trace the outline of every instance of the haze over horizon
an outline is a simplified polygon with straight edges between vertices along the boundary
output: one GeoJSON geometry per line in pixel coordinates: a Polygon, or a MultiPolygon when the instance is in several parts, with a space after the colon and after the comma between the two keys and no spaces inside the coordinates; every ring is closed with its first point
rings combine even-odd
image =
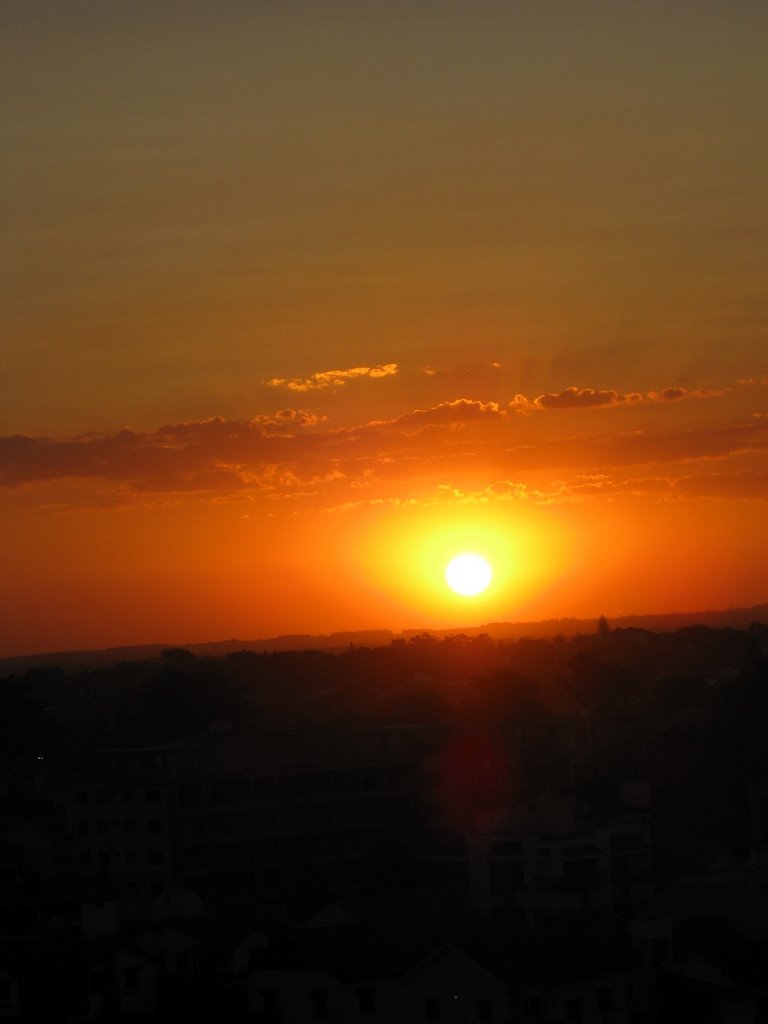
{"type": "Polygon", "coordinates": [[[768,601],[768,546],[764,541],[768,492],[768,130],[768,8],[762,4],[565,4],[310,3],[54,4],[9,0],[2,10],[2,132],[4,229],[0,243],[4,378],[0,420],[0,499],[3,517],[1,656],[159,642],[384,628],[450,628],[477,622],[579,618],[753,606],[768,601]],[[463,550],[482,553],[493,567],[492,585],[472,598],[445,586],[444,565],[463,550]]]}
{"type": "Polygon", "coordinates": [[[296,632],[265,636],[213,638],[186,640],[182,637],[166,637],[148,642],[87,649],[78,648],[14,653],[0,656],[0,671],[11,672],[21,667],[21,663],[52,665],[61,657],[62,663],[79,665],[78,657],[82,655],[87,663],[104,654],[140,660],[151,656],[145,652],[188,651],[198,656],[215,656],[242,650],[269,652],[307,650],[337,651],[355,647],[375,647],[424,635],[452,638],[487,636],[494,640],[510,642],[520,639],[543,639],[580,637],[601,631],[604,622],[609,632],[619,633],[630,628],[655,632],[671,632],[691,626],[724,629],[749,630],[754,623],[768,625],[768,604],[746,607],[638,614],[628,613],[608,620],[602,615],[585,618],[563,617],[529,621],[520,620],[454,624],[448,627],[426,627],[415,625],[394,629],[384,626],[358,630],[336,630],[325,633],[296,632]]]}

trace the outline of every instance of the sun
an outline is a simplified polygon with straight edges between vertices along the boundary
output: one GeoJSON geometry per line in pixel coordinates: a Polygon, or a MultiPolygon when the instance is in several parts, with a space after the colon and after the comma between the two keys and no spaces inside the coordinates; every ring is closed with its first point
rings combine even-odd
{"type": "Polygon", "coordinates": [[[493,573],[490,563],[482,556],[468,551],[455,557],[450,561],[445,570],[445,579],[451,589],[461,596],[474,596],[486,590],[492,579],[493,573]]]}

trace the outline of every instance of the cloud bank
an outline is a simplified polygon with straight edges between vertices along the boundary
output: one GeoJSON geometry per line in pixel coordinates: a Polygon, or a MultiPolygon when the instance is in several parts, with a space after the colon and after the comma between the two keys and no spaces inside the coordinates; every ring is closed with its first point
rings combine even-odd
{"type": "MultiPolygon", "coordinates": [[[[645,394],[572,387],[528,400],[519,395],[506,404],[461,397],[387,419],[371,420],[356,426],[333,427],[325,416],[306,408],[285,408],[244,420],[210,419],[165,425],[153,431],[140,433],[125,429],[109,434],[90,434],[63,440],[22,435],[0,438],[0,487],[30,487],[64,479],[105,482],[129,501],[131,495],[199,495],[215,501],[240,494],[277,500],[312,495],[318,507],[360,500],[359,490],[369,492],[364,500],[386,500],[430,487],[444,487],[446,494],[480,493],[487,500],[544,498],[570,500],[622,492],[683,498],[716,497],[763,500],[766,496],[764,461],[768,445],[768,417],[758,413],[739,423],[687,430],[618,430],[584,434],[577,432],[582,410],[633,406],[640,402],[669,404],[714,394],[671,388],[645,394]],[[535,420],[518,415],[523,401],[527,411],[572,413],[568,433],[554,437],[537,429],[535,420]],[[623,475],[629,466],[635,468],[630,484],[623,475]],[[554,474],[548,485],[542,484],[541,474],[554,474]],[[706,460],[719,462],[693,471],[706,460]],[[480,484],[467,492],[467,480],[480,484]]],[[[360,377],[357,370],[331,371],[360,377]]],[[[618,423],[611,415],[605,425],[618,423]]]]}

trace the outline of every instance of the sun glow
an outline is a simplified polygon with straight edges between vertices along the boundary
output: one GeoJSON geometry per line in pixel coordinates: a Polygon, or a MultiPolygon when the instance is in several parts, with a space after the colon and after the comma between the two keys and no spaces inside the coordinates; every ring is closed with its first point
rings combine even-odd
{"type": "MultiPolygon", "coordinates": [[[[531,515],[526,509],[517,509],[513,518],[505,507],[501,511],[483,506],[450,508],[412,507],[399,511],[397,517],[383,519],[380,509],[370,510],[364,527],[353,537],[345,519],[334,520],[332,524],[339,531],[334,543],[325,546],[329,560],[323,571],[335,577],[339,574],[338,551],[347,551],[347,570],[353,577],[364,566],[370,602],[380,608],[384,600],[389,621],[408,629],[415,620],[422,629],[465,628],[473,623],[466,617],[470,611],[485,621],[509,621],[524,614],[563,577],[563,567],[572,557],[567,529],[531,515]],[[486,588],[469,595],[456,590],[447,582],[446,567],[457,556],[470,553],[483,558],[491,569],[491,578],[486,588]]],[[[358,600],[354,608],[364,607],[358,600]]]]}
{"type": "Polygon", "coordinates": [[[492,579],[493,573],[490,563],[482,556],[468,551],[455,557],[450,561],[445,570],[446,581],[453,591],[463,596],[474,596],[486,590],[492,579]]]}

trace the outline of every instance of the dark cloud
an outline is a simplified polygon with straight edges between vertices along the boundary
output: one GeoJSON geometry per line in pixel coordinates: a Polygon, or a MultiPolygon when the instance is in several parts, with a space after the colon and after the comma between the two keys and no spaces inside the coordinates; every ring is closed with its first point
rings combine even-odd
{"type": "Polygon", "coordinates": [[[161,479],[157,478],[131,481],[129,487],[131,492],[139,494],[208,492],[219,494],[224,493],[233,494],[246,488],[253,489],[254,483],[236,472],[222,469],[193,473],[185,477],[161,479]]]}
{"type": "Polygon", "coordinates": [[[296,428],[312,428],[327,421],[327,417],[304,409],[285,408],[272,415],[260,415],[255,417],[250,421],[250,425],[261,427],[268,433],[290,431],[296,428]]]}
{"type": "Polygon", "coordinates": [[[523,415],[542,410],[573,410],[626,407],[643,403],[658,404],[671,403],[684,400],[719,397],[728,393],[731,388],[715,389],[702,388],[691,390],[681,387],[669,387],[658,391],[621,393],[615,389],[598,390],[590,387],[582,387],[571,386],[558,393],[545,393],[532,400],[521,394],[517,394],[509,403],[509,410],[523,415]]]}
{"type": "Polygon", "coordinates": [[[282,439],[268,436],[261,425],[213,419],[199,422],[164,426],[154,433],[138,434],[125,430],[113,435],[92,435],[67,441],[19,436],[0,439],[0,484],[10,486],[38,481],[79,477],[126,481],[152,480],[159,482],[190,480],[197,474],[227,468],[242,461],[250,462],[278,455],[282,439]]]}
{"type": "Polygon", "coordinates": [[[768,500],[768,471],[743,471],[730,473],[709,473],[686,476],[676,481],[675,488],[678,493],[687,497],[707,497],[725,499],[741,499],[768,500]]]}
{"type": "MultiPolygon", "coordinates": [[[[402,428],[459,425],[504,417],[505,411],[495,402],[485,402],[461,398],[424,409],[419,409],[390,421],[386,425],[394,429],[402,428]]],[[[383,425],[381,420],[377,425],[383,425]]]]}
{"type": "Polygon", "coordinates": [[[639,393],[621,394],[614,389],[606,390],[596,390],[590,387],[580,388],[572,386],[559,393],[546,393],[539,396],[534,400],[534,405],[544,409],[578,409],[631,404],[642,401],[642,397],[639,393]]]}
{"type": "Polygon", "coordinates": [[[712,398],[720,397],[729,393],[731,389],[727,387],[718,389],[710,388],[699,388],[690,390],[684,387],[677,386],[666,388],[658,392],[654,391],[648,392],[646,400],[650,402],[663,403],[670,403],[683,400],[712,398]]]}
{"type": "Polygon", "coordinates": [[[666,433],[655,433],[640,431],[584,437],[574,437],[533,445],[527,445],[511,448],[506,453],[509,465],[515,468],[538,469],[574,468],[601,470],[625,466],[664,464],[702,459],[724,458],[737,452],[768,448],[768,424],[758,420],[738,426],[666,433]]]}
{"type": "MultiPolygon", "coordinates": [[[[768,449],[768,419],[759,417],[735,426],[665,433],[638,431],[537,440],[530,421],[522,420],[495,403],[462,398],[385,421],[377,421],[351,428],[329,428],[311,411],[286,409],[242,422],[217,417],[197,422],[170,424],[147,434],[123,430],[111,435],[87,435],[67,440],[18,436],[0,438],[0,485],[17,486],[68,478],[107,481],[132,494],[198,492],[222,495],[252,491],[286,495],[311,488],[319,493],[387,482],[475,480],[480,489],[500,480],[486,497],[521,493],[519,475],[536,472],[598,474],[577,484],[585,494],[609,491],[615,471],[621,467],[639,467],[636,477],[655,475],[651,466],[726,458],[735,453],[768,449]]],[[[761,476],[729,476],[732,492],[760,488],[761,476]]],[[[719,482],[706,473],[696,485],[693,478],[679,490],[686,495],[719,482]]]]}
{"type": "Polygon", "coordinates": [[[685,397],[688,389],[680,387],[670,387],[663,390],[658,394],[658,398],[663,401],[674,401],[679,400],[685,397]]]}

